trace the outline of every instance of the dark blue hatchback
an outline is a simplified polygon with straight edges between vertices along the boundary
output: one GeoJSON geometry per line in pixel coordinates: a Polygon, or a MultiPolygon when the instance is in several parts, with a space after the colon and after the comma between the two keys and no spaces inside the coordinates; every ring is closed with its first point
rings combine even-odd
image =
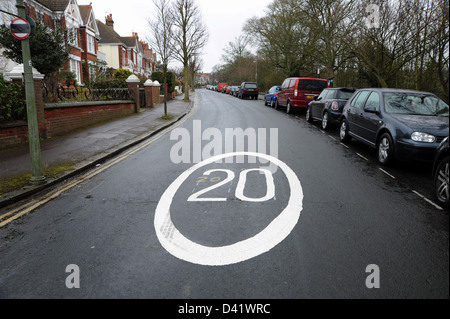
{"type": "Polygon", "coordinates": [[[390,89],[362,89],[357,91],[345,105],[340,122],[340,137],[342,142],[348,142],[352,137],[376,149],[378,162],[386,166],[396,160],[408,160],[433,161],[435,151],[444,138],[449,134],[449,106],[441,99],[432,93],[408,90],[390,89]]]}

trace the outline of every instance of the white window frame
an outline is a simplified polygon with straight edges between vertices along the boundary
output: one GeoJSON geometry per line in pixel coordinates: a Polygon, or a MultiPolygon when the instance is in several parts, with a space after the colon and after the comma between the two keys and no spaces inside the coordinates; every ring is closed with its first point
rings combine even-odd
{"type": "Polygon", "coordinates": [[[81,59],[80,58],[75,56],[71,56],[69,62],[70,60],[70,71],[74,73],[76,75],[77,83],[80,84],[81,84],[81,76],[80,63],[81,59]]]}

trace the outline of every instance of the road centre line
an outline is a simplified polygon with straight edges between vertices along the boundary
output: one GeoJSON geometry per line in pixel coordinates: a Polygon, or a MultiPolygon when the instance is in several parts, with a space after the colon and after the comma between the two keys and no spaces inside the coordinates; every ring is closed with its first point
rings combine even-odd
{"type": "Polygon", "coordinates": [[[439,210],[443,210],[443,208],[435,203],[418,192],[414,190],[411,191],[414,193],[430,204],[437,208],[439,210]]]}
{"type": "Polygon", "coordinates": [[[197,108],[197,99],[194,100],[194,105],[190,113],[181,120],[173,125],[163,130],[138,146],[124,153],[115,159],[106,164],[95,169],[79,178],[78,179],[60,187],[44,195],[41,199],[32,201],[8,212],[0,216],[0,221],[5,218],[12,215],[13,216],[1,222],[0,223],[0,228],[4,226],[26,214],[31,212],[50,201],[60,196],[63,192],[67,191],[99,174],[109,168],[117,164],[153,143],[160,138],[168,133],[168,132],[184,123],[193,116],[197,108]]]}

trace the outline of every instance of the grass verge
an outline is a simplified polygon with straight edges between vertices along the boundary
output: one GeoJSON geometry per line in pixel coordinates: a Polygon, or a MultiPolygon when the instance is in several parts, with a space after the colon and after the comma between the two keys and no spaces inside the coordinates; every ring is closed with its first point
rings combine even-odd
{"type": "MultiPolygon", "coordinates": [[[[0,178],[0,195],[10,192],[19,190],[29,185],[29,182],[32,176],[33,175],[29,172],[18,175],[4,178],[0,178]]],[[[66,172],[75,170],[75,168],[69,164],[58,164],[45,168],[43,172],[44,176],[48,179],[53,179],[57,178],[61,176],[66,172]]]]}

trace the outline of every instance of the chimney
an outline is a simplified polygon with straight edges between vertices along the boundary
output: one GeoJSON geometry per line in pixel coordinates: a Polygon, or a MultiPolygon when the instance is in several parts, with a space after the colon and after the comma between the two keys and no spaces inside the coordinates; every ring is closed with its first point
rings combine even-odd
{"type": "Polygon", "coordinates": [[[114,22],[112,16],[112,14],[108,14],[106,17],[106,24],[107,26],[112,28],[113,30],[114,28],[114,22]]]}

